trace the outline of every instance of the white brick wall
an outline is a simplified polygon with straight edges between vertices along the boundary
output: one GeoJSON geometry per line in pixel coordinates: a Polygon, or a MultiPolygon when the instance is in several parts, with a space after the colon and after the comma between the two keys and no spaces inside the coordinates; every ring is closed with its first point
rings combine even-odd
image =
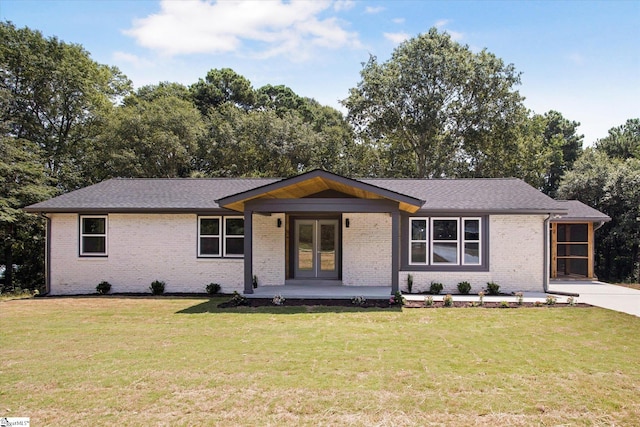
{"type": "Polygon", "coordinates": [[[457,293],[457,284],[461,281],[469,281],[472,286],[471,294],[486,288],[486,282],[493,281],[500,285],[500,291],[506,293],[518,291],[543,291],[544,225],[545,216],[539,215],[495,215],[490,217],[490,271],[486,272],[408,272],[404,271],[400,273],[400,288],[406,290],[408,274],[412,274],[414,279],[413,292],[427,291],[432,280],[443,283],[444,287],[443,293],[457,293]]]}
{"type": "MultiPolygon", "coordinates": [[[[109,256],[105,258],[79,257],[78,214],[51,214],[51,294],[71,294],[94,293],[96,285],[104,279],[112,283],[112,292],[147,292],[152,280],[163,280],[167,283],[166,292],[204,292],[205,285],[211,282],[221,283],[223,292],[243,291],[243,259],[209,259],[197,258],[197,216],[193,214],[110,214],[108,236],[109,256]]],[[[414,277],[414,291],[427,290],[431,281],[440,281],[446,286],[444,292],[456,292],[457,283],[464,280],[471,282],[474,293],[485,287],[488,281],[496,281],[503,291],[542,291],[544,242],[543,226],[544,215],[500,215],[490,217],[490,272],[410,272],[414,277]]],[[[342,275],[344,285],[389,286],[391,281],[391,218],[389,214],[344,214],[350,221],[350,228],[345,228],[343,219],[342,275]]],[[[285,239],[284,214],[270,216],[254,215],[253,268],[261,286],[282,285],[285,279],[285,239]],[[277,218],[283,219],[283,227],[277,228],[277,218]]],[[[400,288],[406,290],[407,270],[400,273],[400,288]]]]}
{"type": "Polygon", "coordinates": [[[204,292],[206,284],[213,282],[221,284],[223,292],[243,291],[243,259],[209,259],[197,258],[197,216],[193,214],[109,214],[108,219],[108,258],[79,257],[78,214],[51,214],[51,295],[94,293],[96,285],[104,279],[112,284],[111,292],[148,292],[149,285],[154,280],[166,281],[166,292],[204,292]]]}
{"type": "Polygon", "coordinates": [[[257,277],[260,286],[281,285],[285,284],[285,218],[284,214],[275,214],[270,216],[258,215],[253,214],[253,237],[253,272],[257,277]],[[282,226],[277,229],[277,221],[279,218],[282,222],[282,226]]]}
{"type": "Polygon", "coordinates": [[[388,213],[350,214],[342,216],[350,219],[350,227],[346,228],[343,221],[343,251],[342,256],[343,284],[350,286],[391,286],[391,228],[392,218],[388,213]]]}

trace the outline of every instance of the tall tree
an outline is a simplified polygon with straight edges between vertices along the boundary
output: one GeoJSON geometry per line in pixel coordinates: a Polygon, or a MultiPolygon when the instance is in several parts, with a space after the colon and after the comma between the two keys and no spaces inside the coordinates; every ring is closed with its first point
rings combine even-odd
{"type": "Polygon", "coordinates": [[[176,96],[174,90],[167,91],[165,86],[159,86],[154,89],[146,86],[140,90],[140,95],[131,96],[125,99],[124,105],[114,110],[112,114],[105,119],[109,131],[102,134],[92,152],[95,163],[91,169],[93,182],[113,177],[188,177],[195,168],[195,157],[199,141],[204,132],[204,123],[199,112],[190,100],[186,100],[176,96]]]}
{"type": "Polygon", "coordinates": [[[190,90],[197,106],[203,114],[208,114],[210,109],[214,109],[225,103],[231,103],[238,107],[247,110],[254,106],[255,98],[255,93],[249,80],[229,68],[213,69],[208,72],[205,78],[190,86],[190,90]]]}
{"type": "Polygon", "coordinates": [[[597,149],[604,152],[609,156],[613,158],[625,159],[632,158],[640,159],[640,118],[628,119],[625,124],[608,130],[609,135],[597,141],[596,144],[597,149]]]}
{"type": "Polygon", "coordinates": [[[596,273],[601,279],[615,281],[640,280],[637,275],[640,252],[640,228],[636,219],[640,217],[640,159],[630,158],[626,159],[612,158],[600,149],[588,148],[575,163],[573,169],[565,174],[558,189],[558,196],[567,199],[577,199],[611,216],[611,221],[603,225],[596,241],[596,273]]]}
{"type": "Polygon", "coordinates": [[[555,197],[562,175],[572,168],[573,164],[581,154],[582,150],[582,144],[584,136],[577,134],[577,129],[580,124],[579,122],[571,121],[563,117],[561,113],[552,110],[544,114],[546,125],[544,132],[544,145],[552,151],[552,162],[548,170],[545,175],[544,183],[541,189],[545,194],[555,197]]]}
{"type": "Polygon", "coordinates": [[[95,63],[81,46],[62,42],[56,38],[44,38],[40,32],[26,28],[18,29],[11,23],[0,23],[0,85],[8,90],[10,97],[8,107],[3,113],[11,120],[10,136],[31,141],[41,148],[48,174],[57,180],[57,185],[64,189],[72,189],[82,185],[82,172],[84,156],[93,140],[102,131],[100,117],[104,111],[110,109],[117,100],[129,91],[130,81],[115,68],[95,63]]]}
{"type": "Polygon", "coordinates": [[[489,147],[493,140],[492,135],[507,127],[522,114],[522,98],[514,88],[521,80],[513,65],[505,65],[501,60],[485,50],[474,54],[468,47],[453,41],[449,35],[433,28],[427,32],[407,41],[396,48],[388,61],[380,64],[374,56],[365,64],[361,73],[362,80],[343,103],[349,111],[349,117],[363,141],[381,142],[390,146],[399,145],[412,151],[414,158],[416,175],[420,177],[456,176],[460,168],[469,169],[477,154],[488,150],[495,153],[497,147],[489,147]]]}

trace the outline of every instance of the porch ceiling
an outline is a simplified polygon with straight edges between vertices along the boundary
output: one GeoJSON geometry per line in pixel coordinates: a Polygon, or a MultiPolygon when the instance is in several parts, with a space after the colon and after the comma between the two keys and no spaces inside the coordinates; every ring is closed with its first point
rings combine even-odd
{"type": "Polygon", "coordinates": [[[380,200],[392,200],[398,202],[400,210],[412,213],[416,212],[425,202],[408,196],[358,181],[327,173],[323,171],[315,171],[291,179],[278,182],[250,191],[227,197],[218,201],[222,207],[242,212],[247,201],[259,199],[301,199],[324,191],[331,190],[361,199],[380,200]]]}

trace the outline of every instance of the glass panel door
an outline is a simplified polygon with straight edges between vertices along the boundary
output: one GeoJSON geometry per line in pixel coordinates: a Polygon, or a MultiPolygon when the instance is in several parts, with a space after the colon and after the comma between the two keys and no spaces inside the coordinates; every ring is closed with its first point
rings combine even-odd
{"type": "Polygon", "coordinates": [[[295,278],[324,278],[331,279],[340,277],[338,268],[339,262],[338,220],[295,220],[295,278]]]}

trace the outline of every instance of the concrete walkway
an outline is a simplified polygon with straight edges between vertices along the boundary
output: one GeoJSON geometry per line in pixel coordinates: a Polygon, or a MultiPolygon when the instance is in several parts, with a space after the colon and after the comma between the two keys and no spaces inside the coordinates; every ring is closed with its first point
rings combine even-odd
{"type": "Polygon", "coordinates": [[[576,301],[604,308],[634,315],[640,317],[640,290],[632,289],[600,282],[571,282],[551,282],[549,286],[549,292],[568,292],[580,294],[576,301]]]}

